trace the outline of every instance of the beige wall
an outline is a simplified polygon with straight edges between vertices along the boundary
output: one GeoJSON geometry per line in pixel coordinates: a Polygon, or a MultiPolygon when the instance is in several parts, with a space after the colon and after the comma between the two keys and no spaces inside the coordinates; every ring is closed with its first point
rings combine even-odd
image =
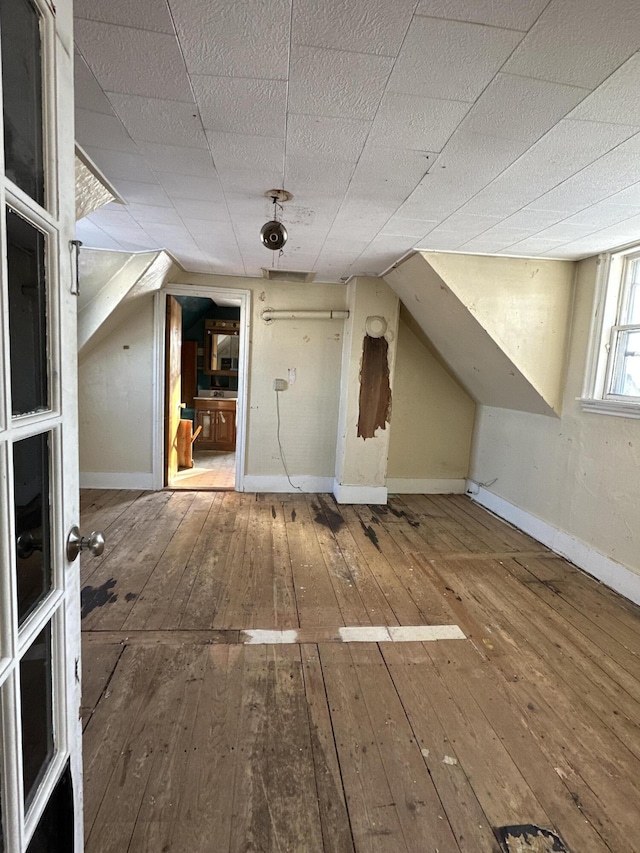
{"type": "Polygon", "coordinates": [[[401,321],[399,327],[391,431],[387,475],[389,479],[444,480],[461,479],[467,477],[475,410],[474,402],[407,325],[401,321]]]}
{"type": "Polygon", "coordinates": [[[640,469],[640,424],[638,420],[583,412],[576,398],[581,395],[596,275],[596,260],[590,259],[579,263],[567,377],[561,418],[557,419],[505,410],[483,407],[478,413],[470,477],[483,484],[496,479],[488,490],[520,508],[588,545],[596,551],[640,574],[640,529],[638,473],[640,469]]]}
{"type": "Polygon", "coordinates": [[[571,319],[574,272],[574,263],[553,260],[508,258],[440,253],[424,253],[427,260],[523,374],[557,412],[561,407],[567,334],[571,319]]]}
{"type": "Polygon", "coordinates": [[[123,320],[113,332],[79,359],[79,377],[80,470],[82,474],[101,472],[118,473],[151,472],[152,460],[151,444],[153,416],[153,297],[149,295],[135,300],[118,309],[123,320]]]}
{"type": "MultiPolygon", "coordinates": [[[[247,278],[181,274],[175,283],[252,290],[252,300],[249,364],[246,475],[260,477],[284,477],[277,441],[276,397],[272,381],[277,377],[286,379],[288,368],[296,368],[297,382],[280,394],[281,439],[290,475],[333,479],[334,471],[342,344],[344,321],[335,320],[283,320],[267,324],[259,318],[262,309],[345,309],[345,285],[276,283],[247,278]]],[[[153,372],[153,294],[136,298],[129,307],[120,307],[125,319],[108,337],[80,359],[81,473],[118,473],[136,475],[143,488],[151,486],[154,405],[153,372]]]]}

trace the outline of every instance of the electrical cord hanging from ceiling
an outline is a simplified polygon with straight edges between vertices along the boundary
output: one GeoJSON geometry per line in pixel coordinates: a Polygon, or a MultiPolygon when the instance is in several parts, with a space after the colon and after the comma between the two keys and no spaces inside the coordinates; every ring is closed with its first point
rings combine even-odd
{"type": "Polygon", "coordinates": [[[277,424],[277,440],[279,448],[280,456],[288,481],[292,488],[303,493],[303,489],[293,483],[289,474],[281,441],[280,434],[281,423],[279,403],[279,399],[280,391],[276,390],[275,392],[276,396],[277,424]]]}

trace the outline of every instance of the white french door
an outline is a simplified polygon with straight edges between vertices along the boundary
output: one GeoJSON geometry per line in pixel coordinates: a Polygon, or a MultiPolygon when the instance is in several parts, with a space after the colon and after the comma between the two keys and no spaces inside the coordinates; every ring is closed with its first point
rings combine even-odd
{"type": "Polygon", "coordinates": [[[2,114],[0,196],[0,793],[1,822],[0,851],[8,853],[80,853],[82,800],[79,707],[79,565],[66,556],[67,534],[78,518],[78,486],[76,392],[76,308],[72,273],[74,213],[73,78],[72,8],[66,0],[0,0],[0,47],[2,114]]]}

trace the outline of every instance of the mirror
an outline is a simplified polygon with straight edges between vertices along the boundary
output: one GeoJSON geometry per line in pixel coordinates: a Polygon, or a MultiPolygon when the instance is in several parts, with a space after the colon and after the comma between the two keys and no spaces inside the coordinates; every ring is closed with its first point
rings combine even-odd
{"type": "Polygon", "coordinates": [[[239,353],[239,336],[238,331],[232,330],[222,332],[206,329],[204,373],[209,374],[216,374],[233,375],[237,374],[239,353]]]}

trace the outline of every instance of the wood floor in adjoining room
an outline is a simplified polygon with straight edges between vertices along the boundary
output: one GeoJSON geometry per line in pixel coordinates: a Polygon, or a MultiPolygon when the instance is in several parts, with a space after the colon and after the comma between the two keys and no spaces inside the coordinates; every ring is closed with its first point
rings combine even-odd
{"type": "Polygon", "coordinates": [[[108,542],[101,558],[83,557],[83,693],[86,853],[487,853],[500,851],[493,828],[531,823],[559,833],[570,853],[638,853],[640,842],[640,610],[463,496],[392,496],[387,507],[339,506],[327,495],[254,495],[231,492],[127,492],[86,490],[83,494],[83,530],[102,529],[108,542]],[[346,627],[436,626],[457,624],[467,638],[430,642],[342,642],[346,627]],[[255,644],[257,629],[271,630],[273,644],[255,644]]]}

